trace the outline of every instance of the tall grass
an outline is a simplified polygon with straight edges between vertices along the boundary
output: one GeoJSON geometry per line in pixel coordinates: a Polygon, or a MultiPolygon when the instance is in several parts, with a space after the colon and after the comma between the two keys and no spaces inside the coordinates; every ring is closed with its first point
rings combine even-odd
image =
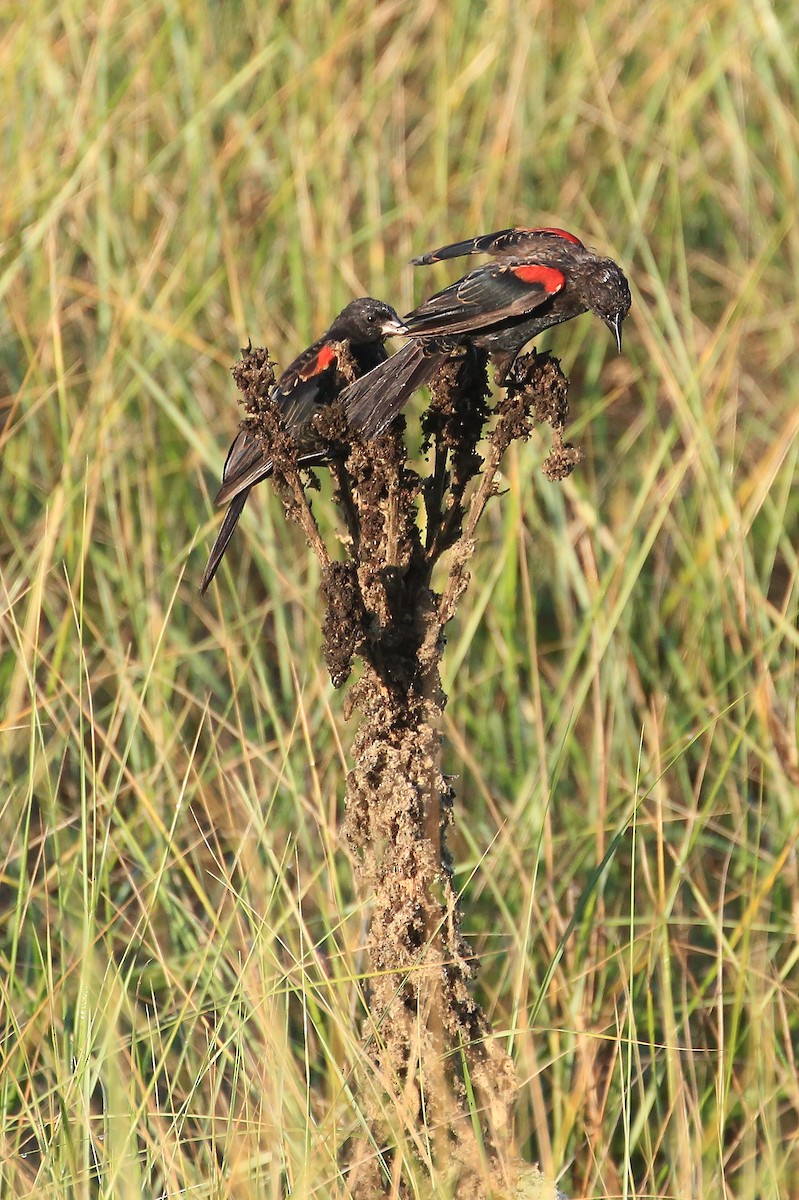
{"type": "MultiPolygon", "coordinates": [[[[237,416],[227,368],[250,336],[285,364],[353,294],[375,293],[403,311],[453,273],[412,271],[407,258],[444,240],[516,223],[564,224],[626,265],[636,296],[619,360],[604,329],[585,316],[548,339],[573,375],[573,433],[587,461],[563,486],[541,477],[542,442],[511,451],[448,650],[448,768],[458,779],[456,850],[486,1002],[519,1067],[518,1145],[574,1195],[755,1198],[799,1195],[797,763],[797,361],[799,17],[792,3],[458,2],[176,4],[32,2],[8,6],[0,50],[3,128],[0,198],[0,480],[0,858],[0,1186],[4,1196],[70,1197],[347,1195],[337,1152],[360,1125],[355,1079],[364,921],[336,826],[351,730],[319,660],[319,605],[313,561],[267,487],[253,497],[209,601],[195,594],[216,519],[209,502],[237,416]]],[[[324,479],[316,511],[333,521],[324,479]]]]}

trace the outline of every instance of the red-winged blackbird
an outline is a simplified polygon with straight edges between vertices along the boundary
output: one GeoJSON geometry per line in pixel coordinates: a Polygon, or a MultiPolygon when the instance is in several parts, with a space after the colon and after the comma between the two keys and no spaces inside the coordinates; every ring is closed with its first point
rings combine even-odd
{"type": "Polygon", "coordinates": [[[448,245],[411,260],[417,266],[470,254],[489,253],[499,261],[479,267],[428,299],[403,319],[411,342],[383,364],[342,392],[350,427],[362,437],[375,436],[387,427],[416,389],[429,381],[452,353],[469,344],[489,352],[501,383],[523,346],[542,331],[591,310],[612,330],[621,351],[622,325],[632,302],[625,274],[612,259],[598,256],[572,234],[557,228],[507,229],[448,245]]]}
{"type": "MultiPolygon", "coordinates": [[[[323,462],[327,454],[313,426],[314,414],[338,395],[345,382],[338,369],[338,355],[341,347],[348,351],[360,376],[388,358],[383,343],[386,337],[406,331],[393,307],[367,296],[350,302],[335,319],[324,335],[295,359],[277,381],[270,397],[279,404],[285,429],[298,441],[298,463],[305,466],[323,462]]],[[[216,504],[230,504],[211,552],[200,588],[203,594],[216,573],[252,487],[272,474],[273,462],[258,436],[244,423],[230,448],[223,469],[222,485],[215,499],[216,504]]]]}

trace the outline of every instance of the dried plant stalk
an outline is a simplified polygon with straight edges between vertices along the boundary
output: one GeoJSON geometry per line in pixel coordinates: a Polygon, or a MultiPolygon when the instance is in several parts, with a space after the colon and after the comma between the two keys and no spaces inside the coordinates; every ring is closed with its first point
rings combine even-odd
{"type": "Polygon", "coordinates": [[[580,457],[562,442],[568,386],[555,359],[532,353],[518,360],[497,407],[484,464],[477,449],[489,417],[485,356],[473,350],[446,363],[433,385],[423,428],[432,456],[431,474],[423,480],[407,466],[402,418],[384,435],[366,444],[348,442],[336,404],[322,416],[318,429],[330,441],[336,498],[348,535],[348,558],[331,562],[308,501],[297,465],[257,369],[241,370],[236,380],[275,460],[275,478],[289,516],[300,523],[323,568],[324,656],[335,686],[345,683],[357,656],[364,666],[348,697],[347,715],[358,709],[361,722],[352,747],[354,765],[347,780],[344,834],[357,859],[360,889],[372,893],[372,913],[367,945],[369,986],[363,1040],[373,1071],[361,1084],[371,1136],[350,1148],[350,1187],[358,1200],[405,1191],[399,1146],[415,1148],[419,1163],[449,1181],[453,1195],[478,1197],[511,1187],[519,1168],[513,1152],[512,1117],[516,1088],[514,1068],[470,990],[477,967],[461,935],[461,906],[453,885],[447,833],[452,820],[453,791],[441,768],[443,695],[440,673],[445,629],[469,580],[465,567],[473,552],[476,527],[495,488],[499,462],[511,441],[528,436],[535,419],[552,424],[556,442],[544,468],[551,477],[563,477],[580,457]],[[448,553],[449,569],[440,595],[430,587],[434,566],[448,553]]]}

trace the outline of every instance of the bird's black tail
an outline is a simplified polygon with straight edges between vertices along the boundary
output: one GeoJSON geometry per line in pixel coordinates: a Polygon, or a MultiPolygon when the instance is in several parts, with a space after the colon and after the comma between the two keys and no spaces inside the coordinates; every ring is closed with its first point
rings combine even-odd
{"type": "Polygon", "coordinates": [[[199,590],[201,595],[205,593],[216,573],[220,563],[232,536],[251,489],[247,488],[236,495],[230,503],[211,551],[199,590]]]}
{"type": "Polygon", "coordinates": [[[340,395],[345,404],[349,428],[360,437],[366,439],[377,436],[385,430],[417,389],[430,382],[440,367],[451,356],[448,350],[435,348],[419,341],[412,341],[384,362],[346,388],[340,395]]]}
{"type": "Polygon", "coordinates": [[[507,229],[482,235],[456,243],[449,244],[413,258],[410,261],[412,265],[429,265],[447,259],[480,253],[495,253],[499,250],[508,249],[513,243],[515,235],[528,234],[527,230],[507,229]]]}

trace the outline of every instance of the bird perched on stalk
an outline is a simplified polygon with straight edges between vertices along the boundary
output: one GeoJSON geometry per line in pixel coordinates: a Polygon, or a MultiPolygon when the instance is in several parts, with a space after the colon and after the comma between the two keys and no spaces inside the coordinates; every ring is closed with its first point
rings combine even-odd
{"type": "Polygon", "coordinates": [[[496,261],[479,267],[425,301],[402,319],[411,341],[387,361],[346,388],[342,394],[350,427],[362,437],[373,437],[386,428],[418,387],[429,382],[448,358],[470,344],[488,352],[495,366],[499,383],[503,382],[522,347],[544,330],[567,321],[589,310],[598,315],[613,333],[620,352],[622,341],[622,324],[632,303],[627,279],[614,260],[597,255],[572,234],[560,228],[510,228],[451,244],[412,259],[413,265],[426,265],[447,259],[480,253],[492,255],[496,261]]]}
{"type": "MultiPolygon", "coordinates": [[[[284,427],[298,442],[298,465],[306,466],[324,462],[327,451],[312,423],[315,413],[339,394],[347,381],[339,371],[339,357],[344,348],[359,375],[369,372],[388,357],[384,344],[386,337],[405,332],[404,326],[391,306],[370,297],[353,300],[342,310],[325,333],[293,361],[276,382],[270,398],[279,404],[284,427]]],[[[201,595],[206,591],[218,568],[252,488],[272,473],[273,461],[258,435],[245,422],[230,448],[223,469],[222,485],[215,499],[215,503],[229,505],[213,547],[200,586],[201,595]]]]}

